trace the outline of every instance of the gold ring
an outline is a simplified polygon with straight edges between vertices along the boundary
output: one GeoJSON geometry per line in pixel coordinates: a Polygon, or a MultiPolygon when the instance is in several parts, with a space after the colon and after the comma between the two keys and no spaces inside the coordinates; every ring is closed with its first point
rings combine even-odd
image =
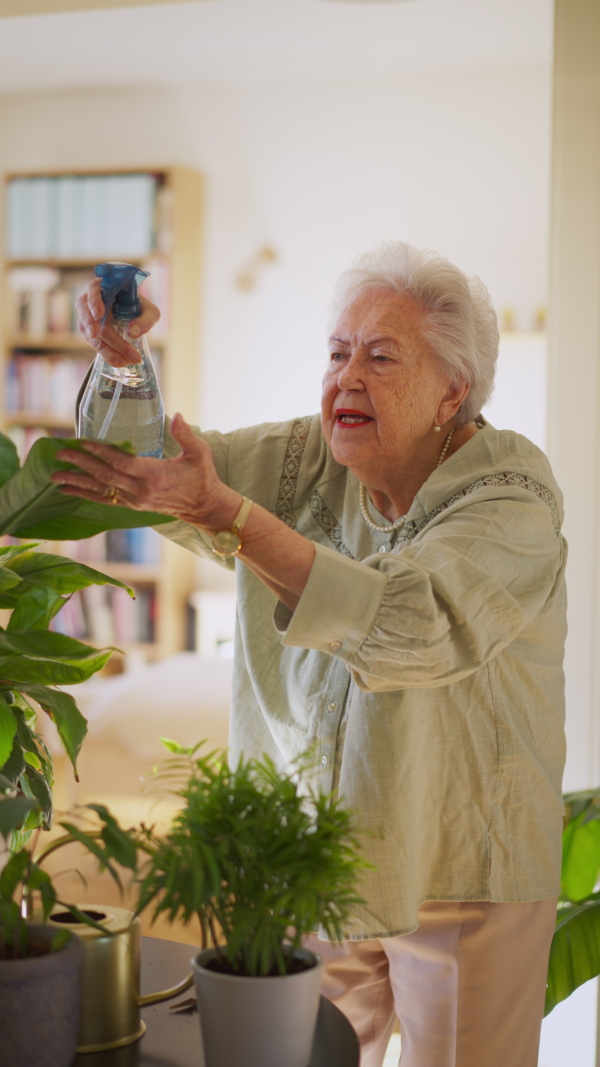
{"type": "Polygon", "coordinates": [[[106,496],[110,503],[116,505],[118,504],[119,491],[119,487],[110,487],[106,492],[106,496]]]}

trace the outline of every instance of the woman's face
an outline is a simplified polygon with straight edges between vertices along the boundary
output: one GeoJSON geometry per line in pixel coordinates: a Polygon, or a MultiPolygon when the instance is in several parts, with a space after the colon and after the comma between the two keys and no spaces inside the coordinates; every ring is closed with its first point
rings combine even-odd
{"type": "Polygon", "coordinates": [[[394,461],[410,462],[412,454],[416,460],[422,457],[422,440],[433,437],[432,429],[442,401],[449,391],[449,382],[441,372],[428,344],[423,338],[420,329],[424,314],[420,306],[412,297],[383,290],[370,290],[360,295],[341,315],[330,338],[328,367],[323,381],[322,404],[322,421],[324,436],[338,462],[352,468],[363,469],[373,461],[385,467],[386,459],[392,469],[394,461]]]}

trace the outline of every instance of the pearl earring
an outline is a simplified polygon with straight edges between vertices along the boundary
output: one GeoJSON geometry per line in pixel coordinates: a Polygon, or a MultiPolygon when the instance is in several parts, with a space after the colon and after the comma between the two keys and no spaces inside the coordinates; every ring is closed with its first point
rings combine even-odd
{"type": "Polygon", "coordinates": [[[438,433],[441,432],[441,426],[435,424],[433,428],[434,432],[438,433]]]}

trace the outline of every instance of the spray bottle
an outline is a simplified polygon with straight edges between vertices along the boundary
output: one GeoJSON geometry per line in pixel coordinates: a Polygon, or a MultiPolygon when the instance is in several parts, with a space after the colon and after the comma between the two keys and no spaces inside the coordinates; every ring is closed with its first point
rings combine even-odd
{"type": "Polygon", "coordinates": [[[98,354],[93,364],[79,405],[78,422],[78,437],[118,444],[129,441],[138,455],[162,457],[164,429],[164,407],[145,335],[134,339],[129,334],[130,323],[142,313],[137,289],[148,273],[131,264],[108,262],[97,265],[94,271],[101,280],[101,291],[105,309],[102,324],[110,314],[112,327],[140,353],[141,362],[124,367],[114,367],[98,354]]]}

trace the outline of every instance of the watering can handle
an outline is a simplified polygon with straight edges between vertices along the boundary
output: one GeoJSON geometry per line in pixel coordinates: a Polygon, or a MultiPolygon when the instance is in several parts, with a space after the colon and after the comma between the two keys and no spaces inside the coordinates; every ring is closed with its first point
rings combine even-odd
{"type": "Polygon", "coordinates": [[[192,986],[194,982],[194,975],[190,972],[183,980],[171,988],[142,996],[140,994],[136,997],[138,1005],[141,1007],[162,1001],[178,995],[184,992],[192,986]]]}

